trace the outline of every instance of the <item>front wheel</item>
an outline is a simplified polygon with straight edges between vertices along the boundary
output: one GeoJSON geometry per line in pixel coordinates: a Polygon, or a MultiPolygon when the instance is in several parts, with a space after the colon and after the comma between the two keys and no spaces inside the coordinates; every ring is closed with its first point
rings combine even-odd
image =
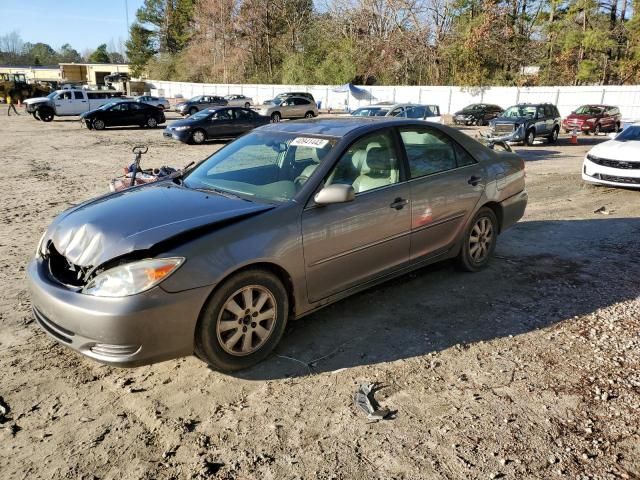
{"type": "Polygon", "coordinates": [[[38,110],[38,114],[41,120],[45,122],[50,122],[52,121],[54,117],[54,113],[51,109],[47,108],[48,109],[42,109],[38,110]]]}
{"type": "Polygon", "coordinates": [[[244,107],[248,109],[251,106],[249,102],[246,102],[244,105],[244,107]]]}
{"type": "Polygon", "coordinates": [[[526,145],[531,146],[534,144],[535,136],[535,130],[533,129],[528,130],[525,137],[525,141],[526,145]]]}
{"type": "Polygon", "coordinates": [[[149,117],[146,122],[146,126],[150,128],[156,128],[158,124],[158,123],[157,119],[153,117],[149,117]]]}
{"type": "Polygon", "coordinates": [[[465,233],[461,250],[457,258],[458,265],[462,270],[470,272],[476,272],[485,268],[488,264],[496,245],[498,230],[498,223],[495,213],[489,208],[483,207],[478,212],[473,219],[465,233]]]}
{"type": "Polygon", "coordinates": [[[548,138],[549,143],[554,143],[558,140],[559,130],[558,128],[554,128],[552,131],[551,135],[548,138]]]}
{"type": "Polygon", "coordinates": [[[594,129],[594,135],[596,136],[600,135],[601,131],[601,125],[597,123],[594,129]]]}
{"type": "Polygon", "coordinates": [[[189,109],[188,113],[190,116],[193,115],[198,112],[198,109],[195,107],[193,107],[189,109]]]}
{"type": "Polygon", "coordinates": [[[276,123],[280,122],[281,118],[281,117],[280,113],[276,112],[274,112],[271,116],[271,121],[274,123],[276,123]]]}
{"type": "Polygon", "coordinates": [[[213,368],[223,371],[233,371],[247,368],[263,360],[275,347],[283,335],[287,321],[289,304],[287,293],[281,281],[272,273],[262,270],[246,270],[231,277],[218,288],[205,305],[201,313],[196,330],[195,346],[196,354],[213,368]]]}
{"type": "Polygon", "coordinates": [[[191,138],[192,143],[196,144],[197,145],[203,144],[206,140],[206,135],[204,131],[199,129],[197,130],[196,130],[192,133],[191,138]]]}
{"type": "Polygon", "coordinates": [[[308,111],[310,112],[306,112],[304,117],[307,118],[314,118],[315,115],[314,114],[312,111],[308,111]]]}
{"type": "Polygon", "coordinates": [[[97,130],[103,130],[105,127],[105,123],[103,120],[99,119],[95,119],[92,123],[94,129],[97,130]]]}

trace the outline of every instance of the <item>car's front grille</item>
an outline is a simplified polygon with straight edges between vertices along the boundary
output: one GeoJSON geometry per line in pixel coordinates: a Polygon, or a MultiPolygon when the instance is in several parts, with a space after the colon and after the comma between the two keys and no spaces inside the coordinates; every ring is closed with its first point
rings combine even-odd
{"type": "Polygon", "coordinates": [[[76,334],[58,325],[52,321],[41,312],[37,308],[33,307],[33,311],[34,317],[40,326],[47,332],[54,337],[61,341],[65,343],[72,344],[72,337],[76,334]]]}
{"type": "Polygon", "coordinates": [[[612,168],[623,169],[640,169],[640,162],[632,162],[612,160],[603,158],[595,157],[590,157],[589,160],[597,164],[608,167],[612,168]]]}
{"type": "Polygon", "coordinates": [[[48,250],[46,257],[50,274],[53,279],[66,286],[73,287],[80,287],[84,286],[85,282],[84,276],[89,269],[89,267],[82,267],[69,262],[68,259],[58,252],[53,244],[54,243],[49,243],[47,250],[48,250]]]}
{"type": "Polygon", "coordinates": [[[608,175],[604,174],[598,174],[597,176],[602,180],[611,182],[638,185],[640,185],[640,178],[625,177],[608,175]]]}
{"type": "Polygon", "coordinates": [[[494,132],[497,133],[512,133],[514,129],[514,124],[503,124],[497,123],[494,128],[494,132]]]}

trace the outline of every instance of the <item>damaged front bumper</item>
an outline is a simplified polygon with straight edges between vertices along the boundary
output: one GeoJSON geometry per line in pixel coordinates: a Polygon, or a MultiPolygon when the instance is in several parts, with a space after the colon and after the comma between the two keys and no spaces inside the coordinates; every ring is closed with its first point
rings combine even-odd
{"type": "Polygon", "coordinates": [[[519,126],[512,131],[507,133],[498,133],[492,130],[482,136],[489,141],[498,142],[505,142],[516,143],[521,142],[525,140],[525,132],[523,127],[519,126]]]}
{"type": "Polygon", "coordinates": [[[139,294],[118,298],[100,297],[79,293],[60,284],[50,278],[47,266],[42,259],[36,258],[29,264],[27,272],[28,285],[31,295],[34,317],[43,330],[58,342],[99,362],[122,367],[133,367],[193,354],[195,327],[202,307],[211,291],[210,287],[197,288],[176,293],[168,293],[159,286],[139,294]]]}

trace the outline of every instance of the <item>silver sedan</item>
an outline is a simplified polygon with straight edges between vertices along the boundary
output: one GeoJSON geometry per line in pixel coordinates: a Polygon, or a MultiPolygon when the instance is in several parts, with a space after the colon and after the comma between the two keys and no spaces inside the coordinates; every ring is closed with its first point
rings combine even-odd
{"type": "Polygon", "coordinates": [[[477,271],[487,267],[500,233],[521,219],[527,203],[523,160],[512,152],[497,152],[448,127],[418,120],[350,117],[267,124],[230,143],[190,171],[167,180],[99,197],[67,210],[57,217],[45,232],[27,269],[34,315],[40,326],[55,340],[98,361],[120,366],[136,366],[195,353],[212,367],[226,371],[246,368],[266,358],[280,340],[288,323],[361,290],[436,261],[454,257],[462,270],[477,271]]]}

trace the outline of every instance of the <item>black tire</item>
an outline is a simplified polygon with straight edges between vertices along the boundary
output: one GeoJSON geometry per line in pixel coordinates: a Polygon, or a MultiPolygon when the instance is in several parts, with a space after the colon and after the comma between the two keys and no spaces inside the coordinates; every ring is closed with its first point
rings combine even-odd
{"type": "Polygon", "coordinates": [[[38,115],[42,121],[47,122],[51,122],[54,118],[54,113],[52,109],[48,108],[42,109],[42,108],[38,110],[38,115]]]}
{"type": "Polygon", "coordinates": [[[198,112],[198,109],[195,107],[191,107],[188,111],[189,116],[190,115],[193,115],[198,112]]]}
{"type": "Polygon", "coordinates": [[[207,140],[207,136],[205,131],[201,129],[197,129],[192,132],[191,137],[190,139],[192,143],[198,145],[202,144],[207,140]]]}
{"type": "Polygon", "coordinates": [[[144,125],[150,128],[156,128],[158,125],[158,121],[155,117],[152,116],[148,117],[144,125]]]}
{"type": "Polygon", "coordinates": [[[618,133],[619,132],[621,127],[619,122],[618,121],[615,125],[614,130],[615,133],[618,133]]]}
{"type": "Polygon", "coordinates": [[[314,118],[315,116],[314,112],[310,111],[308,111],[307,113],[306,111],[304,118],[314,118]]]}
{"type": "MultiPolygon", "coordinates": [[[[195,354],[211,367],[221,371],[236,371],[252,366],[266,358],[278,343],[283,335],[288,318],[289,300],[286,290],[277,276],[264,270],[252,269],[238,273],[229,278],[214,292],[201,311],[195,334],[195,354]],[[264,304],[264,308],[272,308],[276,313],[269,326],[261,325],[264,329],[268,329],[269,334],[260,346],[260,338],[254,333],[253,323],[246,323],[244,319],[238,319],[238,327],[221,333],[218,329],[219,322],[235,322],[235,316],[224,307],[230,299],[235,298],[237,307],[242,303],[240,290],[247,287],[251,288],[255,287],[268,291],[273,298],[273,305],[264,304]],[[234,336],[240,335],[235,342],[236,347],[243,348],[240,344],[245,340],[246,332],[250,334],[250,342],[257,343],[255,350],[247,354],[240,353],[232,354],[227,351],[230,345],[234,336]],[[223,338],[224,333],[229,336],[223,338]]],[[[250,313],[245,316],[250,322],[254,314],[250,313]]]]}
{"type": "Polygon", "coordinates": [[[525,144],[529,146],[533,146],[535,139],[535,129],[532,128],[527,131],[525,137],[525,144]]]}
{"type": "Polygon", "coordinates": [[[244,107],[248,109],[248,107],[249,109],[251,105],[250,102],[246,102],[244,105],[244,107]]]}
{"type": "Polygon", "coordinates": [[[570,132],[570,130],[564,129],[564,133],[567,134],[571,133],[570,132]]]}
{"type": "Polygon", "coordinates": [[[548,142],[551,143],[555,143],[558,139],[559,132],[559,128],[558,127],[554,127],[552,131],[552,133],[548,138],[548,142]]]}
{"type": "Polygon", "coordinates": [[[105,126],[106,126],[104,121],[103,120],[98,118],[99,119],[94,119],[92,122],[93,129],[98,130],[104,130],[105,126]]]}
{"type": "MultiPolygon", "coordinates": [[[[489,207],[482,207],[476,214],[470,223],[465,232],[461,249],[456,260],[459,268],[464,271],[471,272],[476,272],[486,268],[495,249],[497,241],[498,231],[498,223],[495,213],[489,207]],[[474,252],[472,249],[475,244],[472,240],[472,236],[478,238],[476,226],[484,220],[488,220],[491,226],[491,241],[486,246],[486,254],[477,260],[473,256],[474,252]]],[[[480,236],[479,240],[486,240],[488,235],[480,236]]]]}
{"type": "Polygon", "coordinates": [[[271,119],[272,123],[276,123],[280,122],[281,118],[281,114],[279,112],[275,112],[271,115],[271,119]]]}
{"type": "Polygon", "coordinates": [[[598,124],[596,124],[594,130],[594,134],[595,136],[599,136],[601,132],[601,126],[598,122],[598,124]]]}

